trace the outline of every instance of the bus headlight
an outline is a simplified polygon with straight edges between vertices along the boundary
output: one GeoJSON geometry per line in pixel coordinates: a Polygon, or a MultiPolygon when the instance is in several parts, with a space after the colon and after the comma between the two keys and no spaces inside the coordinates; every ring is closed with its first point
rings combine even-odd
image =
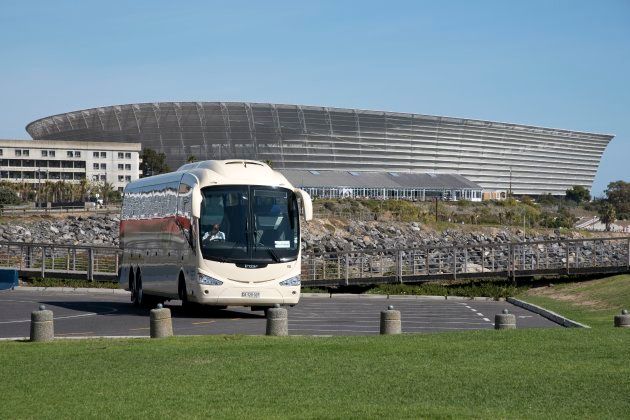
{"type": "Polygon", "coordinates": [[[222,281],[212,277],[206,275],[200,274],[199,273],[199,277],[198,281],[199,283],[204,285],[219,286],[223,284],[223,282],[222,281]]]}
{"type": "Polygon", "coordinates": [[[300,276],[298,275],[285,280],[280,282],[279,284],[282,286],[299,286],[301,285],[300,276]]]}

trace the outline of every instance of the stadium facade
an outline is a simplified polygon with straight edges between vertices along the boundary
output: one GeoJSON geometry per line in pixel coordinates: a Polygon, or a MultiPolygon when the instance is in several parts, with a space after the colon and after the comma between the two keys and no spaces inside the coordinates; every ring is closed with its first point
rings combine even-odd
{"type": "Polygon", "coordinates": [[[179,167],[191,155],[199,159],[253,159],[273,162],[275,169],[364,171],[396,173],[410,173],[458,174],[478,184],[486,191],[511,191],[515,194],[539,195],[544,194],[564,195],[565,190],[575,185],[591,188],[602,154],[613,136],[609,135],[478,120],[426,115],[310,106],[236,102],[161,102],[120,105],[75,111],[43,118],[30,123],[26,128],[33,139],[123,142],[140,142],[144,147],[164,152],[171,167],[179,167]]]}

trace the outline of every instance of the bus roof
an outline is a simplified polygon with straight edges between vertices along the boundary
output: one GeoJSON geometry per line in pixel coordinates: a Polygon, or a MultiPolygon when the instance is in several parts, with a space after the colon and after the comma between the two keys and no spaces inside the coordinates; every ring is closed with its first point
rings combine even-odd
{"type": "Polygon", "coordinates": [[[200,187],[215,185],[258,185],[281,186],[286,188],[293,189],[291,183],[281,174],[262,162],[250,160],[208,160],[182,165],[177,171],[139,179],[128,184],[125,190],[127,191],[146,186],[165,183],[178,182],[186,172],[196,176],[200,182],[200,187]]]}

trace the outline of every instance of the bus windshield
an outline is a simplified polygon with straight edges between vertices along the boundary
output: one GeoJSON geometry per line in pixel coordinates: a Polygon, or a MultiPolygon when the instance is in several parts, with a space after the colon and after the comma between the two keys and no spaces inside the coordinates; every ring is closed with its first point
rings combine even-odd
{"type": "Polygon", "coordinates": [[[296,196],[292,191],[284,188],[260,186],[218,186],[202,188],[202,202],[199,235],[202,253],[205,259],[225,262],[267,264],[291,261],[296,260],[299,250],[299,215],[296,196]]]}

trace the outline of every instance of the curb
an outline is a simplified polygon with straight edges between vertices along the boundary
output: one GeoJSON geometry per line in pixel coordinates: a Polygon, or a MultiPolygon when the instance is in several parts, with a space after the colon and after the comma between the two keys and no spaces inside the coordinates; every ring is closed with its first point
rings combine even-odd
{"type": "Polygon", "coordinates": [[[321,293],[302,293],[300,297],[307,298],[354,299],[379,299],[402,300],[444,300],[467,301],[503,301],[506,299],[500,298],[496,300],[490,297],[474,297],[452,296],[420,295],[396,295],[374,294],[351,294],[341,293],[337,294],[321,293]]]}
{"type": "Polygon", "coordinates": [[[583,328],[590,329],[589,325],[582,324],[567,318],[554,312],[533,304],[510,297],[506,299],[510,303],[540,315],[564,327],[571,328],[583,328]]]}
{"type": "Polygon", "coordinates": [[[127,295],[131,292],[121,289],[95,288],[82,288],[60,287],[36,287],[22,286],[18,286],[12,289],[16,291],[39,292],[50,292],[73,293],[81,293],[104,294],[127,295]]]}
{"type": "MultiPolygon", "coordinates": [[[[466,301],[506,301],[502,298],[496,299],[489,297],[475,297],[453,296],[419,295],[396,295],[374,294],[352,294],[342,293],[338,294],[320,293],[302,293],[301,298],[320,298],[343,299],[378,299],[401,300],[443,300],[466,301]]],[[[122,289],[94,288],[47,287],[40,287],[18,286],[12,289],[16,291],[40,292],[78,293],[130,295],[130,292],[122,289]]]]}

